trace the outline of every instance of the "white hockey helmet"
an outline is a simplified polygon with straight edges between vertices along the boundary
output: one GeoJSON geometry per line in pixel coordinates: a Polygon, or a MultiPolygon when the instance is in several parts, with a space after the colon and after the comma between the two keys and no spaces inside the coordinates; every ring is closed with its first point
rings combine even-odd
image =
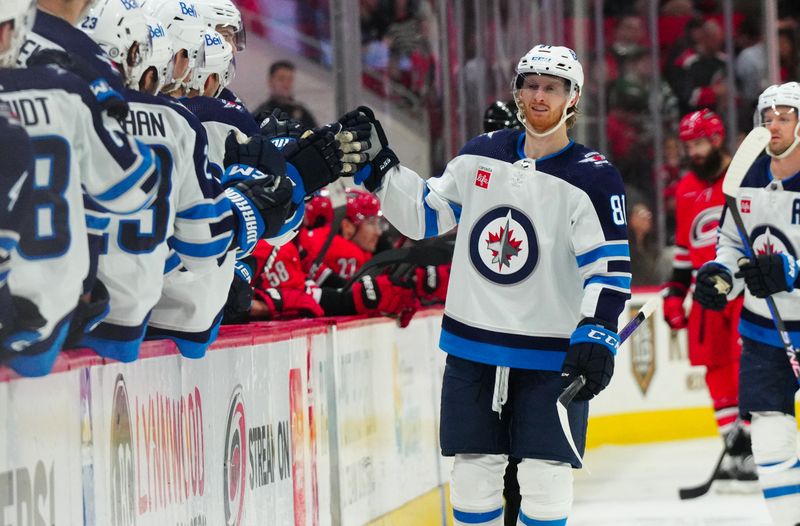
{"type": "Polygon", "coordinates": [[[216,92],[210,96],[216,97],[232,81],[235,71],[233,63],[233,50],[231,44],[225,40],[221,34],[213,30],[207,30],[204,35],[203,45],[195,68],[188,86],[192,90],[196,90],[202,95],[205,88],[206,80],[213,74],[217,74],[219,81],[219,86],[216,92]]]}
{"type": "Polygon", "coordinates": [[[0,16],[0,24],[10,23],[13,27],[13,35],[9,43],[9,47],[0,53],[0,67],[7,68],[15,66],[21,47],[25,40],[27,34],[33,26],[36,14],[36,0],[4,0],[4,4],[0,16]]]}
{"type": "Polygon", "coordinates": [[[120,68],[127,86],[138,90],[138,83],[145,69],[142,64],[152,55],[152,40],[145,13],[136,0],[100,0],[87,14],[80,26],[106,53],[107,57],[120,68]]]}
{"type": "Polygon", "coordinates": [[[174,89],[186,87],[192,72],[196,66],[202,45],[205,26],[195,5],[191,1],[173,0],[148,0],[147,7],[150,13],[162,23],[172,41],[173,50],[176,54],[185,51],[188,59],[188,66],[181,78],[167,80],[171,83],[174,82],[174,89]]]}
{"type": "Polygon", "coordinates": [[[241,13],[231,0],[195,0],[200,15],[209,29],[218,31],[227,39],[230,31],[231,43],[237,51],[241,51],[245,49],[246,45],[246,31],[242,19],[241,13]]]}
{"type": "MultiPolygon", "coordinates": [[[[152,53],[147,59],[143,60],[142,67],[142,75],[152,68],[155,70],[157,77],[157,83],[153,94],[160,92],[165,83],[172,80],[175,59],[172,42],[167,31],[158,19],[148,14],[146,18],[152,41],[152,53]]],[[[141,78],[136,81],[140,87],[141,78]]]]}
{"type": "Polygon", "coordinates": [[[574,110],[568,114],[568,110],[572,109],[577,104],[584,80],[584,76],[582,66],[573,50],[566,47],[540,44],[535,46],[519,59],[513,86],[513,95],[518,107],[517,117],[529,133],[541,137],[549,135],[557,130],[570,116],[574,114],[574,110]],[[545,132],[541,133],[536,132],[529,127],[525,120],[518,93],[523,84],[525,77],[530,74],[549,75],[565,79],[570,83],[568,101],[564,109],[561,120],[554,126],[545,132]]]}
{"type": "Polygon", "coordinates": [[[779,113],[777,107],[787,107],[798,116],[798,122],[794,131],[794,141],[785,151],[778,155],[772,152],[768,146],[766,149],[767,154],[773,157],[782,158],[787,157],[800,143],[800,85],[796,82],[790,82],[778,85],[772,85],[765,89],[759,97],[754,117],[754,126],[763,126],[765,119],[765,113],[769,111],[775,114],[779,113]]]}

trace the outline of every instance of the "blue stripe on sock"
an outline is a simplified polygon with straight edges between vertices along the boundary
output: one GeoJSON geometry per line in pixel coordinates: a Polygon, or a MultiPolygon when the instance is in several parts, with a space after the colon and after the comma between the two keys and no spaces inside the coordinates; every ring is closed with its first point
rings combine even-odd
{"type": "Polygon", "coordinates": [[[566,526],[567,518],[550,520],[541,520],[535,519],[528,517],[520,510],[519,518],[520,522],[527,526],[566,526]]]}
{"type": "Polygon", "coordinates": [[[763,491],[765,499],[777,498],[783,496],[792,495],[800,493],[800,485],[791,485],[787,486],[784,486],[764,489],[763,491]]]}
{"type": "Polygon", "coordinates": [[[467,524],[482,524],[493,520],[501,516],[503,512],[503,507],[487,512],[478,513],[461,511],[454,508],[453,512],[455,520],[467,524]]]}

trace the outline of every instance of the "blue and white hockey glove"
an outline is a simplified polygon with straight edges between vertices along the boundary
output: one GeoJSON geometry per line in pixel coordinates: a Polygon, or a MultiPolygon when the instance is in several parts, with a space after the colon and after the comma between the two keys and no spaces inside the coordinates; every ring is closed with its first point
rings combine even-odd
{"type": "Polygon", "coordinates": [[[342,143],[336,138],[343,128],[339,123],[324,126],[304,135],[299,140],[286,144],[282,151],[286,161],[294,167],[302,179],[306,194],[310,196],[323,187],[335,181],[344,174],[356,171],[352,165],[343,163],[344,153],[342,149],[342,143]]]}
{"type": "Polygon", "coordinates": [[[698,271],[696,278],[695,289],[692,298],[705,308],[717,311],[722,310],[727,304],[727,294],[732,289],[733,279],[729,270],[724,265],[711,261],[704,264],[698,271]]]}
{"type": "Polygon", "coordinates": [[[232,210],[237,218],[235,235],[237,244],[243,255],[250,254],[259,238],[271,238],[277,236],[287,220],[296,210],[297,206],[293,200],[295,186],[288,176],[265,174],[250,166],[234,164],[228,167],[223,175],[221,183],[225,189],[226,195],[232,204],[232,210]]]}
{"type": "Polygon", "coordinates": [[[306,128],[300,123],[290,118],[288,114],[277,108],[270,113],[264,112],[255,118],[260,124],[260,132],[262,136],[266,137],[279,149],[281,149],[291,142],[299,140],[303,134],[310,130],[306,128]]]}
{"type": "Polygon", "coordinates": [[[744,278],[746,286],[753,296],[763,298],[781,292],[791,292],[798,284],[798,262],[792,257],[785,254],[758,255],[755,260],[744,258],[739,260],[739,270],[734,276],[738,278],[744,278]]]}
{"type": "Polygon", "coordinates": [[[369,142],[369,146],[364,151],[367,157],[367,163],[354,176],[354,183],[363,184],[366,189],[373,192],[382,186],[383,178],[390,169],[400,164],[396,155],[389,147],[386,135],[380,123],[375,117],[374,113],[369,107],[360,106],[355,110],[347,113],[339,119],[345,129],[359,130],[365,124],[369,125],[369,136],[358,140],[369,142]]]}
{"type": "Polygon", "coordinates": [[[565,387],[571,383],[577,376],[584,376],[586,380],[584,387],[576,395],[575,400],[589,400],[601,392],[609,383],[614,371],[614,359],[619,343],[619,336],[615,331],[600,324],[605,322],[591,318],[584,318],[572,334],[566,357],[562,367],[562,375],[565,387]]]}

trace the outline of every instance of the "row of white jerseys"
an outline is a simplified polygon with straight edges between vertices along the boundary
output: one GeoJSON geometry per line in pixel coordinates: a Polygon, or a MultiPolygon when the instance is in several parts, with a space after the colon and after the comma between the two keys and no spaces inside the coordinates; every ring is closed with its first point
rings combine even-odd
{"type": "Polygon", "coordinates": [[[416,239],[442,234],[459,225],[439,346],[446,352],[472,361],[519,368],[560,371],[571,334],[583,318],[595,318],[616,324],[630,293],[631,274],[623,185],[619,173],[602,155],[572,141],[561,151],[535,160],[524,157],[524,131],[502,130],[474,137],[446,167],[442,176],[424,180],[402,165],[389,171],[378,194],[386,218],[406,236],[416,239]]]}
{"type": "MultiPolygon", "coordinates": [[[[184,356],[197,358],[203,356],[208,345],[215,340],[222,316],[222,312],[233,277],[237,253],[230,251],[223,255],[218,267],[209,272],[197,273],[180,264],[175,257],[171,257],[167,267],[160,299],[152,312],[149,323],[148,337],[168,338],[175,342],[184,356]]],[[[210,171],[217,177],[222,177],[226,136],[234,128],[248,136],[257,134],[259,129],[252,117],[239,105],[222,100],[208,97],[181,98],[180,103],[186,107],[202,125],[207,136],[208,144],[207,159],[210,171]]],[[[230,212],[230,203],[226,197],[225,202],[230,212]]]]}
{"type": "MultiPolygon", "coordinates": [[[[764,155],[756,161],[745,176],[737,196],[737,206],[756,255],[772,253],[788,255],[796,260],[800,257],[800,175],[796,174],[785,180],[774,179],[770,172],[771,157],[764,155]]],[[[745,297],[739,325],[740,336],[779,348],[783,345],[771,317],[766,300],[754,297],[745,289],[745,297]]],[[[715,261],[727,267],[733,275],[738,268],[737,260],[745,256],[745,250],[735,224],[726,208],[722,217],[715,261]]],[[[796,289],[792,292],[781,292],[772,296],[795,346],[800,346],[800,290],[796,289]]],[[[732,298],[739,294],[744,286],[743,279],[735,279],[733,289],[727,297],[732,298]]]]}
{"type": "Polygon", "coordinates": [[[20,257],[12,260],[9,282],[13,294],[27,298],[37,306],[46,323],[39,331],[39,341],[46,349],[31,347],[31,351],[43,352],[60,346],[89,270],[89,255],[83,201],[83,191],[103,208],[116,213],[132,213],[149,206],[155,197],[160,179],[158,165],[150,148],[126,135],[117,121],[106,115],[86,82],[58,68],[0,69],[0,100],[10,102],[32,140],[35,152],[34,197],[36,220],[24,226],[17,251],[20,257]]]}
{"type": "MultiPolygon", "coordinates": [[[[234,221],[229,202],[219,183],[209,172],[207,160],[208,144],[205,130],[198,119],[181,104],[169,98],[129,90],[124,93],[130,109],[128,116],[120,123],[127,133],[152,147],[161,165],[162,179],[157,200],[147,209],[130,216],[119,216],[99,213],[91,214],[104,239],[99,264],[98,277],[108,289],[110,298],[108,316],[83,340],[83,345],[94,349],[102,355],[125,361],[136,359],[151,311],[162,297],[163,276],[179,266],[201,276],[215,273],[231,248],[234,221]]],[[[195,304],[207,301],[198,291],[189,290],[195,304]]]]}

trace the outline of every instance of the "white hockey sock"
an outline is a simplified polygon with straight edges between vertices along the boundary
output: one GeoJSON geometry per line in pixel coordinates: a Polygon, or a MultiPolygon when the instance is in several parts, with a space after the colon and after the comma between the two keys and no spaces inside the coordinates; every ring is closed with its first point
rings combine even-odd
{"type": "Polygon", "coordinates": [[[751,429],[753,453],[757,466],[759,480],[773,523],[777,526],[794,526],[800,522],[800,463],[796,452],[797,426],[795,417],[777,412],[759,412],[753,414],[751,429]]]}
{"type": "Polygon", "coordinates": [[[573,495],[573,478],[572,467],[568,464],[559,462],[534,459],[523,459],[518,468],[518,479],[520,487],[521,501],[521,509],[517,522],[518,526],[564,526],[567,522],[567,517],[572,505],[573,495]]]}
{"type": "Polygon", "coordinates": [[[507,455],[458,454],[455,458],[451,475],[450,496],[454,517],[454,526],[503,526],[503,477],[507,463],[507,455]]]}

